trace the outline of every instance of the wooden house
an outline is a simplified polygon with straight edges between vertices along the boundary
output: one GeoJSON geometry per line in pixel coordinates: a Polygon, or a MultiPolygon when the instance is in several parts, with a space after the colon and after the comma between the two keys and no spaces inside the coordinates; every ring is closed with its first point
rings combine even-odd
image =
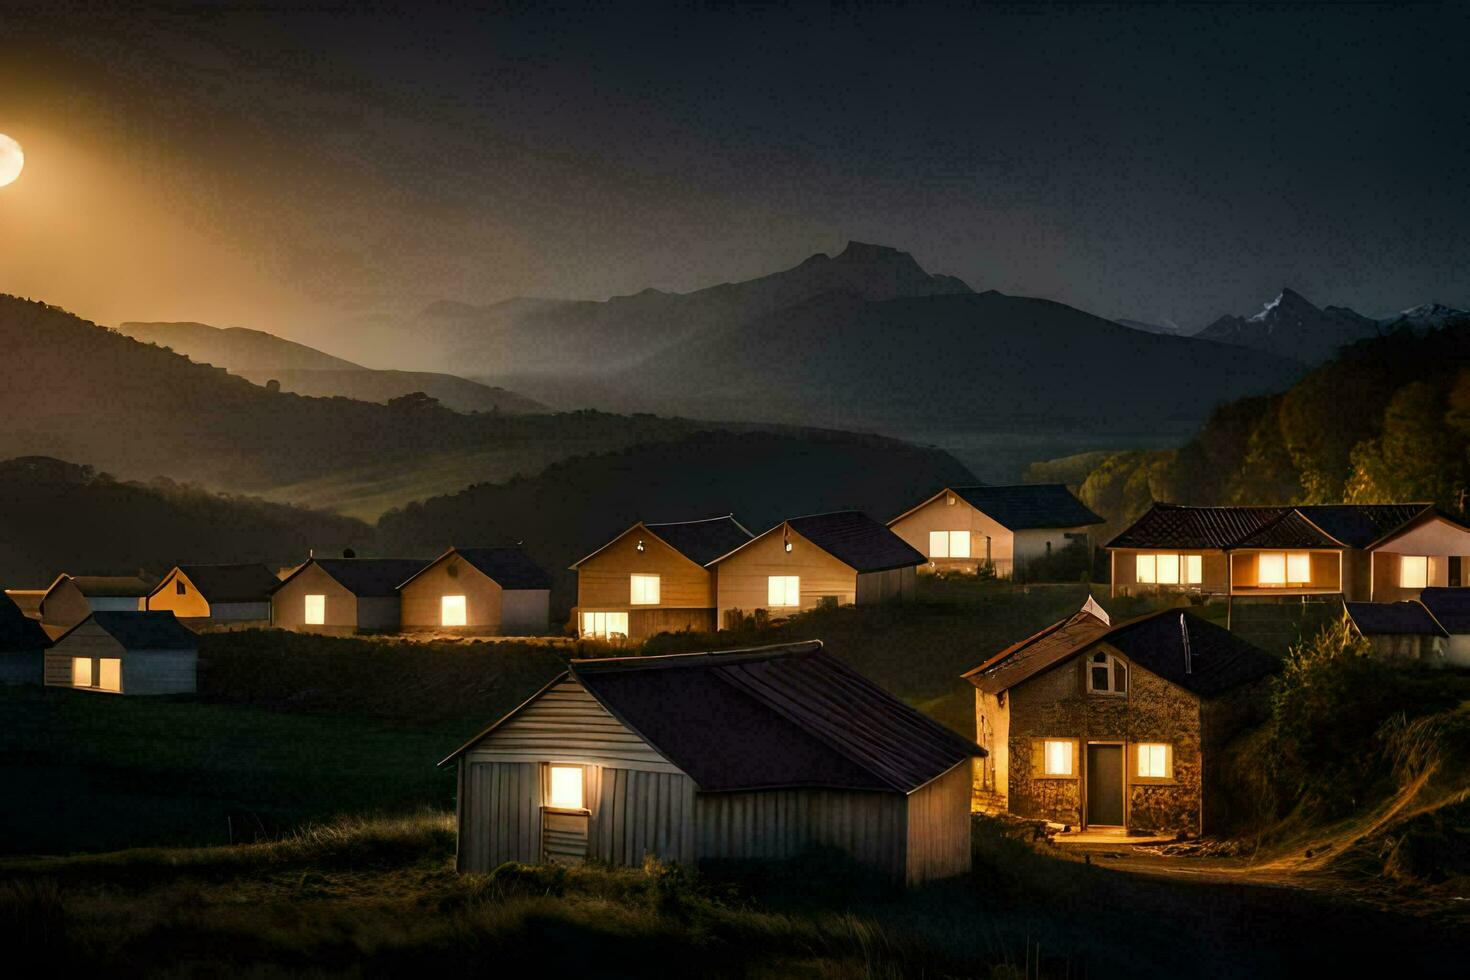
{"type": "Polygon", "coordinates": [[[1420,600],[1436,621],[1446,632],[1444,651],[1444,661],[1446,665],[1461,668],[1470,668],[1470,591],[1462,588],[1436,588],[1423,589],[1420,600]]]}
{"type": "Polygon", "coordinates": [[[298,631],[350,636],[360,632],[396,632],[400,627],[400,595],[397,589],[427,564],[424,560],[395,558],[310,558],[280,582],[271,596],[271,620],[276,627],[298,631]]]}
{"type": "Polygon", "coordinates": [[[98,611],[59,638],[45,654],[44,683],[48,686],[130,695],[158,695],[196,692],[198,638],[169,611],[98,611]]]}
{"type": "Polygon", "coordinates": [[[1378,657],[1388,661],[1421,663],[1432,666],[1443,666],[1449,635],[1420,600],[1402,600],[1388,603],[1358,602],[1345,602],[1345,614],[1352,629],[1370,643],[1378,657]]]}
{"type": "Polygon", "coordinates": [[[281,581],[266,565],[259,563],[236,564],[195,564],[174,566],[147,598],[146,609],[158,611],[169,611],[195,628],[213,625],[230,626],[268,626],[271,618],[271,595],[281,581]]]}
{"type": "Polygon", "coordinates": [[[79,623],[93,612],[138,611],[145,608],[146,599],[151,589],[150,585],[139,576],[74,576],[64,573],[57,576],[39,601],[40,620],[55,636],[79,623]]]}
{"type": "Polygon", "coordinates": [[[710,563],[752,539],[752,534],[731,515],[696,521],[636,524],[570,567],[577,573],[577,605],[572,614],[582,637],[645,639],[662,632],[694,631],[709,632],[716,630],[716,574],[710,563]]]}
{"type": "Polygon", "coordinates": [[[458,868],[485,873],[504,862],[595,861],[637,867],[647,856],[691,866],[718,860],[783,860],[817,848],[842,850],[854,863],[902,884],[965,873],[970,867],[970,769],[978,748],[889,694],[828,654],[817,641],[788,646],[671,656],[572,661],[566,672],[440,763],[458,765],[458,868]]]}
{"type": "Polygon", "coordinates": [[[987,567],[1000,577],[1011,577],[1031,563],[1078,544],[1091,553],[1090,527],[1104,521],[1061,484],[1041,484],[1010,486],[949,486],[888,522],[889,529],[929,559],[920,571],[974,571],[987,567]]]}
{"type": "Polygon", "coordinates": [[[44,652],[51,644],[51,639],[38,621],[25,615],[21,608],[8,598],[0,597],[0,685],[25,684],[40,684],[43,678],[44,652]]]}
{"type": "Polygon", "coordinates": [[[784,521],[711,562],[721,626],[733,626],[742,617],[761,609],[773,619],[823,605],[873,604],[886,601],[913,600],[916,568],[925,562],[925,557],[883,525],[856,510],[794,518],[784,521]]]}
{"type": "Polygon", "coordinates": [[[1470,586],[1470,528],[1427,504],[1407,504],[1279,506],[1271,507],[1189,507],[1158,503],[1108,543],[1114,596],[1160,591],[1185,591],[1232,597],[1288,597],[1341,595],[1349,601],[1389,602],[1416,598],[1424,588],[1470,586]]]}
{"type": "Polygon", "coordinates": [[[976,797],[985,806],[1076,827],[1119,827],[1134,831],[1196,835],[1217,824],[1224,808],[1213,759],[1227,740],[1265,709],[1262,682],[1280,662],[1219,626],[1174,608],[1115,625],[1091,600],[1081,611],[998,653],[964,675],[976,688],[977,742],[989,751],[977,773],[976,797]]]}
{"type": "Polygon", "coordinates": [[[402,632],[437,632],[465,635],[533,636],[545,634],[549,625],[550,576],[518,548],[451,548],[399,585],[402,632]]]}

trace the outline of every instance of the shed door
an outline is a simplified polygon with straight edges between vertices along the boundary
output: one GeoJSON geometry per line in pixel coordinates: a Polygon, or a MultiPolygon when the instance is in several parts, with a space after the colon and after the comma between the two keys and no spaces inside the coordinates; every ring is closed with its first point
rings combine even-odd
{"type": "Polygon", "coordinates": [[[1087,801],[1086,805],[1088,825],[1120,826],[1124,825],[1123,802],[1123,747],[1119,745],[1088,745],[1087,750],[1087,801]]]}

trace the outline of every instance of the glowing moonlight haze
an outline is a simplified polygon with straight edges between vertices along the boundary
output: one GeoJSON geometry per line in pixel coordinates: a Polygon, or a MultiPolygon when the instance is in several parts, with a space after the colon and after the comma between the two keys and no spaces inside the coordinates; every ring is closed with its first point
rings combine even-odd
{"type": "Polygon", "coordinates": [[[19,143],[7,135],[0,134],[0,188],[13,183],[19,176],[24,166],[24,154],[19,143]]]}

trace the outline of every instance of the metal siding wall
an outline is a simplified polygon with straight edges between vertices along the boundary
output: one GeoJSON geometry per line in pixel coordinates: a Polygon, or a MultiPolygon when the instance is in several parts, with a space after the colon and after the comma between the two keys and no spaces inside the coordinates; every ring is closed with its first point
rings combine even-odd
{"type": "Polygon", "coordinates": [[[693,781],[683,774],[607,768],[600,772],[601,786],[599,805],[594,812],[594,825],[589,856],[616,865],[641,866],[645,856],[651,855],[665,861],[693,865],[698,857],[695,848],[695,787],[693,781]]]}
{"type": "Polygon", "coordinates": [[[967,873],[971,866],[971,828],[970,824],[971,764],[963,763],[910,795],[907,806],[907,883],[911,885],[934,879],[967,873]]]}
{"type": "Polygon", "coordinates": [[[508,861],[535,863],[541,861],[540,788],[540,765],[535,763],[468,763],[464,791],[461,801],[461,867],[463,871],[485,873],[508,861]]]}
{"type": "Polygon", "coordinates": [[[832,790],[792,790],[701,794],[697,800],[700,859],[785,860],[817,847],[835,847],[849,854],[855,861],[900,881],[905,877],[905,799],[897,794],[832,790]]]}

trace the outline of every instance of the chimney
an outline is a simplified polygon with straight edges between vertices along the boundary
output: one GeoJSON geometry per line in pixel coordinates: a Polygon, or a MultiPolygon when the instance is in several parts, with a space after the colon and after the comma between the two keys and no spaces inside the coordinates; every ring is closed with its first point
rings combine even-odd
{"type": "Polygon", "coordinates": [[[1185,672],[1187,675],[1192,674],[1192,656],[1188,631],[1185,618],[1186,614],[1181,612],[1179,621],[1183,645],[1185,672]]]}

